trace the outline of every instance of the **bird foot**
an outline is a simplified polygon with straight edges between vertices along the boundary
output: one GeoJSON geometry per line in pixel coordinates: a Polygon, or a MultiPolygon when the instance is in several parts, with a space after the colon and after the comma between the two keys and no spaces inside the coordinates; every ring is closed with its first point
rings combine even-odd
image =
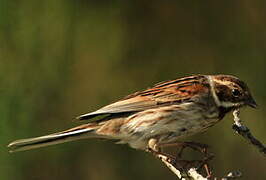
{"type": "Polygon", "coordinates": [[[208,150],[209,146],[205,144],[194,142],[177,142],[179,143],[163,144],[159,145],[158,147],[162,148],[165,147],[169,147],[174,146],[179,148],[180,149],[176,155],[177,156],[168,156],[170,161],[169,162],[174,166],[178,168],[185,169],[189,169],[192,167],[196,167],[197,170],[201,170],[204,169],[208,178],[210,178],[212,173],[211,169],[209,165],[209,161],[211,161],[214,157],[214,155],[213,154],[208,152],[208,150]],[[201,153],[202,155],[203,153],[203,158],[200,160],[186,160],[182,159],[182,155],[184,151],[187,148],[191,148],[191,149],[201,153]]]}

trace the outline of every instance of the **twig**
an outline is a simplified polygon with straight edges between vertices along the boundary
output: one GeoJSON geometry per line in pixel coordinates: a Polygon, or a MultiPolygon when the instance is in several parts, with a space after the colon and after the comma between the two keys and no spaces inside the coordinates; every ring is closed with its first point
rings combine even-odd
{"type": "Polygon", "coordinates": [[[243,125],[241,120],[239,116],[240,115],[240,111],[241,110],[237,109],[233,112],[234,119],[234,123],[235,122],[232,127],[233,129],[234,130],[243,137],[249,142],[253,145],[265,156],[266,156],[266,147],[258,140],[253,136],[248,128],[244,125],[243,125]]]}
{"type": "Polygon", "coordinates": [[[191,168],[190,170],[189,168],[188,174],[192,179],[197,180],[207,180],[207,178],[205,178],[200,174],[197,172],[195,168],[191,168]]]}
{"type": "MultiPolygon", "coordinates": [[[[197,172],[196,168],[191,168],[186,172],[183,170],[178,170],[173,164],[169,162],[169,158],[167,156],[160,154],[156,154],[156,155],[171,171],[177,176],[179,180],[208,180],[208,179],[204,177],[200,174],[197,172]]],[[[229,173],[227,173],[229,174],[221,179],[222,180],[230,180],[237,179],[241,177],[242,177],[242,173],[239,171],[234,171],[229,173]]],[[[214,180],[219,180],[216,178],[214,178],[214,180]]]]}
{"type": "Polygon", "coordinates": [[[225,177],[220,180],[230,180],[237,179],[241,177],[242,177],[242,173],[239,171],[234,171],[229,173],[227,173],[229,174],[225,177]]]}
{"type": "Polygon", "coordinates": [[[173,164],[169,162],[169,158],[167,156],[160,154],[155,155],[173,172],[180,180],[207,180],[207,178],[205,178],[197,172],[195,168],[192,168],[190,169],[186,172],[184,172],[181,170],[176,169],[176,168],[173,164]]]}
{"type": "Polygon", "coordinates": [[[155,155],[172,171],[179,179],[186,180],[182,178],[181,172],[174,167],[169,161],[169,158],[168,157],[161,154],[157,154],[159,155],[155,155]]]}

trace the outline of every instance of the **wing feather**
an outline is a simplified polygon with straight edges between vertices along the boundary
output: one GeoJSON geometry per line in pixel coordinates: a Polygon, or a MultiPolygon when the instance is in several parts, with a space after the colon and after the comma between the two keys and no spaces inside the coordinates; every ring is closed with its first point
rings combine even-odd
{"type": "Polygon", "coordinates": [[[204,84],[201,79],[206,79],[205,76],[192,76],[180,79],[166,82],[158,84],[153,87],[143,91],[137,92],[128,96],[121,100],[111,104],[103,107],[96,111],[85,114],[76,118],[81,120],[86,119],[90,119],[102,115],[115,114],[119,113],[132,112],[136,112],[167,105],[172,104],[179,104],[185,101],[188,101],[199,94],[199,91],[206,90],[206,88],[203,88],[204,84]]]}
{"type": "Polygon", "coordinates": [[[140,111],[154,107],[156,107],[156,102],[151,100],[147,97],[145,98],[136,97],[128,99],[119,101],[103,107],[96,111],[79,116],[78,119],[82,120],[85,119],[90,119],[95,117],[99,115],[112,114],[116,113],[131,112],[135,112],[140,111]]]}

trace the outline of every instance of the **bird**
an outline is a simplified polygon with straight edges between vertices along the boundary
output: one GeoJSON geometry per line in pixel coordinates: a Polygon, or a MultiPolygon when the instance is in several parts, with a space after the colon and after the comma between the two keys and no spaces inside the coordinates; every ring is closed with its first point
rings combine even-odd
{"type": "Polygon", "coordinates": [[[115,140],[118,144],[126,144],[135,149],[142,150],[146,150],[150,148],[157,150],[165,145],[174,144],[182,139],[205,131],[222,120],[227,113],[245,106],[256,108],[257,105],[246,83],[235,76],[218,74],[216,75],[204,75],[198,74],[159,83],[145,90],[139,91],[129,95],[115,102],[105,106],[93,112],[87,113],[76,118],[86,123],[64,131],[43,136],[32,138],[18,140],[11,142],[8,146],[10,152],[22,151],[81,139],[94,138],[115,140]]]}

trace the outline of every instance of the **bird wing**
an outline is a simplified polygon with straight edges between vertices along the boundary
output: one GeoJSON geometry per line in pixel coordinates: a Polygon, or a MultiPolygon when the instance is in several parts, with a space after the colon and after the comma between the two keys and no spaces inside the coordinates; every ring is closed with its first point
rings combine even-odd
{"type": "Polygon", "coordinates": [[[137,92],[128,96],[123,99],[109,105],[103,107],[96,111],[85,114],[76,118],[81,120],[86,119],[90,119],[100,115],[104,115],[121,113],[130,112],[136,112],[167,105],[172,104],[179,104],[183,102],[191,100],[195,96],[199,95],[199,91],[205,91],[204,85],[200,80],[199,82],[199,77],[203,78],[203,76],[190,76],[190,77],[164,82],[156,85],[148,89],[143,91],[137,92]]]}

